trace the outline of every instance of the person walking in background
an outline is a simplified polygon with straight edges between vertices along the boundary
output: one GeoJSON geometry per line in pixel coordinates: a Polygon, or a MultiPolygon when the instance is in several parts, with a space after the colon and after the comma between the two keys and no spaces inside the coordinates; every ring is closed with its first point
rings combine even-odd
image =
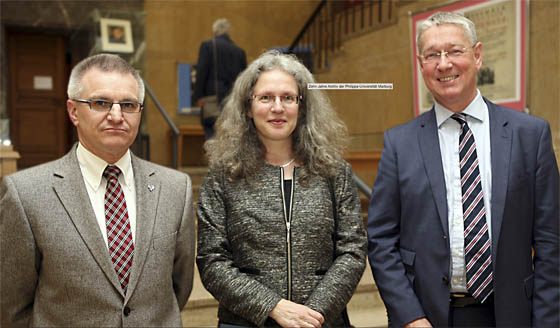
{"type": "Polygon", "coordinates": [[[206,139],[210,139],[214,134],[214,125],[217,117],[213,117],[203,118],[202,112],[204,111],[205,97],[216,95],[221,108],[221,104],[230,91],[238,74],[246,68],[246,56],[244,50],[237,46],[230,38],[231,30],[231,25],[227,19],[222,18],[215,21],[212,28],[213,30],[214,38],[203,42],[200,47],[196,72],[196,80],[193,99],[201,108],[201,123],[204,129],[206,139]],[[218,90],[216,93],[216,86],[218,90]]]}
{"type": "Polygon", "coordinates": [[[365,269],[366,241],[357,189],[353,181],[351,167],[342,157],[347,138],[346,128],[321,90],[307,90],[307,83],[315,83],[311,73],[293,56],[271,51],[260,56],[238,78],[218,120],[216,136],[205,143],[209,161],[209,171],[203,182],[197,207],[198,225],[198,245],[197,264],[204,286],[219,302],[219,325],[305,327],[335,327],[350,326],[345,309],[365,269]]]}
{"type": "Polygon", "coordinates": [[[418,53],[417,57],[425,84],[435,99],[435,106],[429,111],[409,122],[389,130],[384,134],[384,146],[369,208],[368,223],[369,258],[375,280],[387,309],[390,325],[396,327],[463,326],[558,327],[560,323],[559,202],[559,172],[553,149],[549,124],[545,120],[496,105],[482,96],[477,87],[477,73],[482,66],[483,46],[477,39],[474,24],[462,15],[450,12],[438,12],[422,22],[417,33],[418,53]]]}
{"type": "Polygon", "coordinates": [[[144,97],[144,83],[134,68],[117,55],[99,54],[82,60],[72,70],[68,86],[67,110],[71,121],[76,126],[79,141],[63,158],[1,178],[0,186],[0,327],[56,326],[63,327],[113,327],[182,326],[180,313],[191,292],[194,264],[195,240],[191,180],[186,174],[142,160],[128,150],[138,132],[144,97]]]}

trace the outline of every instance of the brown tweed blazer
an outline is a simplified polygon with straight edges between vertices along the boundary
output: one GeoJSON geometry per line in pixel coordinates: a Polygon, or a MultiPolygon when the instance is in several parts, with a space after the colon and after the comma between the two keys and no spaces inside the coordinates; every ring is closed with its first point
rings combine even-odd
{"type": "Polygon", "coordinates": [[[189,297],[192,286],[195,235],[194,230],[191,180],[185,174],[132,157],[136,191],[137,217],[135,252],[127,295],[123,294],[92,208],[73,147],[71,151],[61,159],[4,177],[0,183],[0,210],[1,310],[0,327],[49,326],[114,326],[181,326],[180,311],[189,297]]]}

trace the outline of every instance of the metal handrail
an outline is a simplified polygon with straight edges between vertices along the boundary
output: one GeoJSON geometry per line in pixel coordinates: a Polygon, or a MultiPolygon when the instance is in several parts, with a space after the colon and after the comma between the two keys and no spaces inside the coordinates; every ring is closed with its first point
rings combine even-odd
{"type": "Polygon", "coordinates": [[[173,168],[178,169],[178,152],[177,141],[180,134],[179,130],[167,113],[151,89],[146,81],[144,80],[145,89],[149,95],[164,118],[168,125],[171,129],[173,133],[172,144],[172,152],[173,158],[172,162],[173,168]]]}
{"type": "Polygon", "coordinates": [[[368,185],[360,178],[354,173],[353,174],[353,180],[356,184],[357,187],[359,191],[365,195],[368,199],[372,199],[371,198],[372,191],[370,186],[368,185]]]}
{"type": "Polygon", "coordinates": [[[288,53],[293,53],[294,50],[296,46],[315,19],[315,18],[326,3],[326,0],[321,0],[321,1],[312,14],[308,20],[298,34],[288,49],[288,53]]]}

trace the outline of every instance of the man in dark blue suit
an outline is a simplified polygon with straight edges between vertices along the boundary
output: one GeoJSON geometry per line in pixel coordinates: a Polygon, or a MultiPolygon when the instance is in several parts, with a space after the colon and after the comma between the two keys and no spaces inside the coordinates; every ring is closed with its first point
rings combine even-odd
{"type": "Polygon", "coordinates": [[[559,206],[559,172],[553,149],[549,124],[544,120],[499,106],[482,97],[477,87],[477,73],[482,65],[482,44],[477,42],[474,23],[457,13],[441,12],[431,16],[417,29],[418,60],[425,83],[435,100],[435,107],[411,121],[387,131],[384,136],[384,146],[369,208],[368,222],[369,258],[375,280],[387,309],[390,325],[395,327],[464,326],[519,326],[558,327],[560,319],[559,206]]]}
{"type": "MultiPolygon", "coordinates": [[[[239,47],[230,39],[231,25],[227,19],[221,18],[214,22],[213,27],[214,39],[204,41],[201,45],[200,48],[197,66],[197,73],[193,99],[202,108],[204,104],[204,97],[214,95],[216,95],[216,82],[218,89],[217,95],[220,104],[229,93],[239,73],[243,71],[246,67],[246,56],[244,50],[239,47]],[[214,59],[214,42],[215,40],[216,58],[216,62],[214,59]]],[[[204,128],[206,139],[211,138],[214,134],[214,127],[215,119],[202,120],[201,115],[201,122],[204,128]]]]}

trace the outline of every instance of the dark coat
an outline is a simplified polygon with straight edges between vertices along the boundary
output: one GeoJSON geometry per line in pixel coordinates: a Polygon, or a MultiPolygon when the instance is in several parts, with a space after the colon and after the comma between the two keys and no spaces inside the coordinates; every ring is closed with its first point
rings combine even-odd
{"type": "MultiPolygon", "coordinates": [[[[246,67],[246,56],[244,50],[239,47],[226,35],[222,35],[215,38],[216,42],[218,74],[218,96],[220,103],[230,91],[239,73],[243,71],[246,67]]],[[[197,102],[200,98],[216,94],[215,87],[215,70],[212,39],[205,41],[201,44],[196,71],[196,81],[194,91],[194,101],[197,102]]]]}

